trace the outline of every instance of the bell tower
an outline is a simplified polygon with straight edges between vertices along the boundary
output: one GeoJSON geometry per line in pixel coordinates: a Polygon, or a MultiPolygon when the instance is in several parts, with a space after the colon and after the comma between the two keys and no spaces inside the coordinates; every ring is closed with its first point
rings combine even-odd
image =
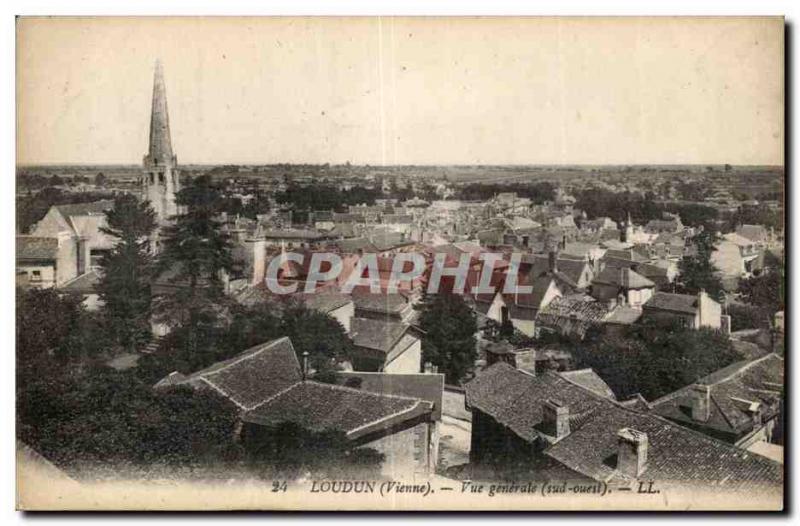
{"type": "Polygon", "coordinates": [[[162,65],[160,61],[156,61],[153,88],[148,151],[143,160],[142,190],[144,199],[149,201],[156,214],[156,220],[160,226],[168,223],[171,217],[178,214],[179,210],[176,201],[176,194],[180,189],[179,172],[177,168],[177,158],[172,149],[169,122],[165,84],[162,65]]]}

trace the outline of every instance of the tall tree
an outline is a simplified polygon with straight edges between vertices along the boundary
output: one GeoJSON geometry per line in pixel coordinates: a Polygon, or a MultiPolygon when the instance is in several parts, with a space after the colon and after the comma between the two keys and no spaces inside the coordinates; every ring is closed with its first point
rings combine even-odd
{"type": "Polygon", "coordinates": [[[423,360],[438,366],[439,370],[445,373],[448,382],[457,385],[469,372],[477,358],[476,341],[475,335],[477,330],[476,316],[460,295],[454,294],[431,294],[426,296],[419,307],[421,311],[419,321],[421,327],[426,333],[423,339],[423,360]]]}
{"type": "Polygon", "coordinates": [[[156,305],[158,314],[163,321],[187,331],[188,352],[200,351],[201,336],[217,323],[225,302],[223,276],[232,270],[231,244],[229,237],[220,227],[217,217],[221,204],[221,193],[207,174],[196,178],[176,195],[177,202],[186,212],[174,217],[174,222],[163,229],[162,250],[158,258],[159,278],[173,285],[172,291],[159,297],[156,305]]]}
{"type": "Polygon", "coordinates": [[[150,339],[150,318],[152,311],[152,291],[151,287],[153,260],[149,250],[149,237],[155,227],[155,214],[147,202],[141,202],[131,195],[124,194],[115,198],[114,208],[107,213],[107,226],[102,231],[114,237],[118,240],[114,248],[101,260],[102,275],[98,286],[110,332],[115,335],[120,346],[132,351],[138,348],[150,339]]]}

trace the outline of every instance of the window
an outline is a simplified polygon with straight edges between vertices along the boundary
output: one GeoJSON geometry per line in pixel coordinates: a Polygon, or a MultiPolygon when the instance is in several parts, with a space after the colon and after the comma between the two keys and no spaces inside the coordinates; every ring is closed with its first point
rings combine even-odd
{"type": "Polygon", "coordinates": [[[41,279],[41,271],[37,270],[33,270],[31,273],[32,277],[32,281],[40,281],[41,279]]]}
{"type": "Polygon", "coordinates": [[[150,183],[153,184],[155,181],[155,175],[154,173],[150,173],[149,176],[150,183]]]}
{"type": "Polygon", "coordinates": [[[164,173],[160,171],[158,175],[159,183],[163,183],[165,182],[164,173]]]}

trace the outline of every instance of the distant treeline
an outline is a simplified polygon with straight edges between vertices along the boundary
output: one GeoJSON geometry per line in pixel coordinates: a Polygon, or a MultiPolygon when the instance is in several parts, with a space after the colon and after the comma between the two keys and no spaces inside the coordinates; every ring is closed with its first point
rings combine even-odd
{"type": "Polygon", "coordinates": [[[555,185],[549,182],[541,182],[532,184],[519,183],[511,184],[483,183],[474,183],[463,186],[458,189],[455,197],[458,199],[472,201],[484,201],[490,199],[499,193],[514,192],[520,197],[529,198],[534,204],[541,204],[547,201],[552,201],[555,196],[555,185]]]}
{"type": "Polygon", "coordinates": [[[16,214],[16,228],[18,233],[28,233],[32,225],[41,220],[50,208],[55,205],[72,204],[90,202],[106,199],[111,199],[115,196],[113,192],[83,192],[79,193],[67,192],[57,188],[47,187],[39,191],[17,199],[16,214]]]}
{"type": "Polygon", "coordinates": [[[276,201],[279,203],[292,205],[295,210],[331,210],[341,212],[346,211],[348,206],[361,204],[374,205],[376,199],[383,197],[383,192],[379,189],[357,187],[347,190],[341,190],[335,186],[323,185],[317,185],[305,187],[292,182],[284,192],[279,192],[276,196],[276,201]]]}

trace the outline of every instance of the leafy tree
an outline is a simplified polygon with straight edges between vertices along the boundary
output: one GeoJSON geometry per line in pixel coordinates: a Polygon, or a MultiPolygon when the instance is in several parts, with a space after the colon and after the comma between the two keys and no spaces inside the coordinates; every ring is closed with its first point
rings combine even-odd
{"type": "Polygon", "coordinates": [[[104,477],[164,475],[162,468],[170,467],[170,475],[174,475],[176,468],[201,469],[231,462],[239,456],[233,437],[238,415],[235,407],[227,401],[210,392],[194,392],[186,387],[157,392],[130,373],[101,367],[70,374],[53,373],[30,378],[27,387],[18,393],[18,436],[56,464],[78,476],[104,477]]]}
{"type": "Polygon", "coordinates": [[[773,313],[785,309],[785,280],[782,265],[777,268],[764,272],[758,276],[750,277],[739,282],[738,291],[743,301],[751,305],[765,309],[773,313]]]}
{"type": "Polygon", "coordinates": [[[419,325],[425,333],[422,344],[423,360],[437,366],[445,375],[448,382],[457,385],[471,369],[477,357],[475,334],[477,330],[476,316],[459,294],[428,294],[419,306],[420,312],[419,325]]]}
{"type": "Polygon", "coordinates": [[[697,294],[700,290],[704,290],[717,301],[722,301],[724,293],[723,286],[718,274],[718,270],[710,259],[717,239],[716,234],[705,230],[695,236],[693,240],[697,248],[696,255],[684,257],[679,264],[679,274],[677,287],[678,293],[691,294],[697,294]]]}
{"type": "Polygon", "coordinates": [[[103,187],[107,184],[108,180],[108,179],[103,172],[98,172],[94,179],[94,183],[96,186],[103,187]]]}
{"type": "Polygon", "coordinates": [[[101,261],[102,275],[98,287],[109,329],[116,337],[118,343],[129,351],[134,351],[149,340],[152,297],[151,285],[153,260],[149,248],[149,237],[156,225],[154,212],[147,202],[139,202],[133,195],[123,194],[116,198],[114,208],[107,213],[107,227],[102,230],[118,240],[115,246],[101,261]]]}
{"type": "Polygon", "coordinates": [[[648,400],[655,399],[692,383],[701,378],[742,358],[725,335],[718,331],[706,328],[695,330],[678,325],[648,321],[632,326],[622,333],[615,332],[611,333],[596,329],[589,332],[582,343],[564,339],[562,344],[570,350],[578,368],[592,368],[609,386],[621,400],[640,392],[648,400]]]}

